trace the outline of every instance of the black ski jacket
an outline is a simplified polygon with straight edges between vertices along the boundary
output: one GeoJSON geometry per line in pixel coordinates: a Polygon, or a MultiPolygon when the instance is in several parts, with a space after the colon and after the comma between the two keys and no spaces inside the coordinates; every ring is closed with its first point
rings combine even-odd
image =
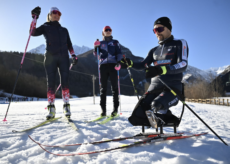
{"type": "MultiPolygon", "coordinates": [[[[146,58],[141,62],[133,63],[133,68],[136,69],[144,69],[146,63],[148,66],[152,64],[155,66],[166,66],[166,70],[167,70],[166,74],[158,76],[160,78],[168,84],[174,84],[181,83],[183,77],[183,73],[186,69],[188,64],[188,55],[189,51],[188,46],[186,41],[182,39],[180,40],[176,39],[172,36],[167,39],[159,42],[160,45],[150,50],[146,58]]],[[[162,86],[162,84],[159,80],[158,77],[154,77],[151,79],[151,83],[160,84],[158,85],[162,86]]]]}
{"type": "Polygon", "coordinates": [[[52,22],[47,22],[40,26],[40,27],[32,29],[32,36],[39,36],[43,34],[46,40],[46,54],[57,55],[61,55],[68,56],[68,50],[69,50],[71,55],[74,54],[74,53],[71,41],[69,35],[68,30],[60,25],[58,21],[54,21],[52,22]]]}

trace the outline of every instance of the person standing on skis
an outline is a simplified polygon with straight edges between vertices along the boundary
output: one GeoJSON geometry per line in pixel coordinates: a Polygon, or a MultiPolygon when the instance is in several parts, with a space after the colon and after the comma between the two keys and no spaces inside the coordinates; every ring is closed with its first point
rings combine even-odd
{"type": "Polygon", "coordinates": [[[120,61],[122,57],[120,45],[118,41],[113,39],[112,34],[112,30],[109,26],[105,26],[103,29],[102,33],[103,39],[102,41],[96,41],[94,44],[94,55],[97,56],[97,48],[99,48],[100,74],[100,80],[101,84],[100,93],[100,104],[102,111],[101,116],[106,116],[106,98],[107,86],[108,78],[110,77],[112,89],[112,91],[114,106],[111,116],[116,116],[118,112],[119,101],[118,94],[118,76],[117,71],[119,71],[121,66],[120,65],[120,61]]]}
{"type": "MultiPolygon", "coordinates": [[[[63,111],[66,117],[70,118],[71,114],[70,110],[69,97],[70,97],[68,80],[69,78],[69,57],[68,50],[72,57],[72,63],[73,65],[77,64],[78,60],[74,52],[71,41],[69,35],[68,30],[60,25],[59,21],[61,16],[61,13],[58,8],[52,7],[49,12],[47,16],[47,22],[36,29],[36,25],[32,30],[32,36],[37,36],[44,35],[46,42],[46,49],[44,63],[46,73],[48,88],[47,86],[48,109],[49,113],[46,117],[50,119],[55,117],[56,110],[54,105],[55,97],[55,77],[58,70],[60,78],[62,89],[62,96],[64,103],[63,107],[63,111]]],[[[38,19],[41,11],[41,7],[37,7],[32,10],[32,17],[38,19]]]]}
{"type": "Polygon", "coordinates": [[[183,39],[175,39],[171,33],[172,29],[172,25],[170,19],[167,17],[161,17],[154,22],[154,27],[153,31],[159,41],[159,45],[151,49],[148,54],[146,58],[141,62],[134,62],[127,58],[121,60],[122,69],[126,65],[126,61],[127,61],[128,66],[138,70],[145,69],[146,73],[145,74],[146,78],[151,78],[151,83],[146,93],[142,97],[137,104],[129,120],[131,124],[136,126],[140,125],[144,125],[149,126],[149,122],[146,116],[146,111],[150,111],[158,114],[163,119],[169,118],[172,114],[169,108],[178,104],[178,98],[174,95],[160,82],[159,78],[163,80],[166,84],[174,90],[181,94],[182,90],[182,82],[183,73],[186,69],[188,64],[188,46],[187,42],[183,39]],[[145,67],[147,63],[148,68],[145,67]],[[150,66],[152,64],[155,66],[150,66]]]}

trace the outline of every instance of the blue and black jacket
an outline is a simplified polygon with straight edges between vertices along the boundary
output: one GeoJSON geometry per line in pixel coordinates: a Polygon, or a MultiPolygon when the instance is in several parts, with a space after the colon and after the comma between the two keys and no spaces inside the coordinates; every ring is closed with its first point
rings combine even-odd
{"type": "MultiPolygon", "coordinates": [[[[112,36],[108,37],[103,37],[103,41],[100,41],[99,51],[99,55],[100,65],[103,64],[114,63],[118,63],[122,59],[122,55],[120,45],[118,41],[112,39],[112,36]]],[[[97,49],[95,46],[94,51],[94,55],[97,56],[97,49]]]]}

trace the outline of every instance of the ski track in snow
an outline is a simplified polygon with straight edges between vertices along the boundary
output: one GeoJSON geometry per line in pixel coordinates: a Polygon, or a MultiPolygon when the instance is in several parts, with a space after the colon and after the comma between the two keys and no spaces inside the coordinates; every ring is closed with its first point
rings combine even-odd
{"type": "MultiPolygon", "coordinates": [[[[44,120],[47,113],[45,109],[47,102],[43,101],[11,103],[7,119],[7,124],[0,123],[0,164],[23,164],[27,163],[34,164],[45,164],[49,163],[62,164],[82,163],[97,164],[147,164],[151,163],[187,164],[199,163],[206,164],[230,164],[230,148],[224,145],[196,116],[191,113],[189,109],[185,109],[184,116],[178,130],[180,132],[184,131],[194,133],[209,132],[207,135],[185,139],[147,144],[119,150],[103,153],[69,157],[61,157],[49,154],[45,152],[36,144],[29,139],[28,134],[37,141],[43,144],[56,145],[71,144],[96,141],[108,138],[111,139],[117,137],[126,137],[141,133],[141,127],[135,127],[130,124],[127,119],[131,114],[137,102],[136,96],[121,96],[121,101],[122,115],[114,120],[104,125],[99,125],[95,123],[85,123],[84,121],[92,120],[98,117],[100,113],[99,97],[96,97],[96,103],[94,106],[92,97],[80,98],[75,98],[70,100],[72,116],[74,122],[80,130],[75,133],[63,118],[54,122],[24,133],[12,133],[12,130],[19,130],[27,128],[44,120]]],[[[226,106],[221,106],[191,103],[187,103],[215,132],[224,139],[225,142],[230,145],[230,108],[226,106]]],[[[130,143],[134,140],[126,140],[93,145],[89,144],[85,145],[69,147],[53,148],[46,149],[54,153],[75,153],[91,151],[115,147],[125,143],[130,143]]],[[[62,100],[60,99],[55,102],[57,111],[56,116],[62,116],[62,100]]],[[[112,97],[108,95],[107,100],[107,114],[110,114],[113,108],[112,97]]],[[[182,102],[176,106],[171,108],[172,113],[179,116],[182,108],[182,102]]],[[[3,121],[7,107],[7,104],[0,104],[0,116],[3,121]]],[[[164,132],[169,133],[173,133],[173,128],[164,128],[164,132]]],[[[156,132],[152,128],[145,131],[148,132],[156,132]]]]}

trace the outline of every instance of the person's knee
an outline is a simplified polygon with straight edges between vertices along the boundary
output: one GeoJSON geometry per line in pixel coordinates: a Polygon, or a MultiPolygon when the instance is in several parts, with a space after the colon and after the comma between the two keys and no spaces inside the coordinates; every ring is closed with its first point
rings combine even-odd
{"type": "Polygon", "coordinates": [[[152,103],[152,108],[155,108],[157,110],[163,109],[164,107],[162,103],[158,101],[154,100],[152,103]]]}

